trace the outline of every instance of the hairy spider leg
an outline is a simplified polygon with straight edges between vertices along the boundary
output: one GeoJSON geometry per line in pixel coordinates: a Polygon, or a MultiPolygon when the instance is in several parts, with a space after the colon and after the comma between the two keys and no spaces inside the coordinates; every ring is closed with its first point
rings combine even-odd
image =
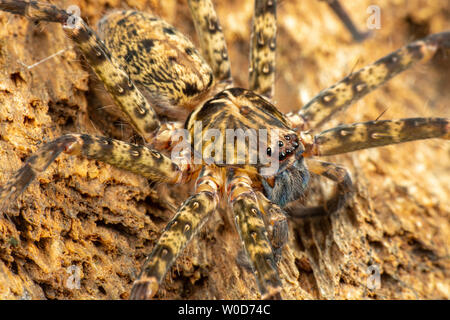
{"type": "Polygon", "coordinates": [[[353,151],[416,140],[434,138],[450,139],[450,119],[440,118],[406,118],[408,119],[371,121],[339,126],[322,132],[313,137],[306,134],[303,135],[303,140],[306,145],[306,152],[305,156],[324,156],[340,154],[353,151]]]}
{"type": "Polygon", "coordinates": [[[254,10],[253,24],[250,45],[250,58],[249,81],[249,89],[255,92],[265,96],[270,99],[274,96],[275,85],[276,49],[276,35],[277,31],[276,12],[276,0],[256,0],[254,10]]]}
{"type": "Polygon", "coordinates": [[[48,167],[61,153],[65,153],[73,155],[79,155],[91,159],[99,160],[121,169],[129,171],[157,182],[174,183],[181,183],[189,178],[188,167],[181,168],[169,158],[157,151],[141,145],[136,145],[117,140],[104,137],[93,136],[85,134],[69,134],[60,137],[46,144],[28,158],[24,165],[15,174],[0,190],[0,209],[6,209],[9,204],[14,201],[37,176],[41,172],[45,171],[48,167]]]}
{"type": "Polygon", "coordinates": [[[252,182],[248,175],[244,171],[231,169],[228,169],[227,176],[227,184],[228,200],[234,213],[236,226],[243,246],[253,268],[261,295],[263,299],[281,299],[281,291],[282,285],[278,275],[276,261],[261,212],[259,208],[258,199],[251,186],[252,182]]]}
{"type": "MultiPolygon", "coordinates": [[[[416,140],[434,138],[450,139],[450,119],[438,118],[407,118],[409,119],[371,121],[339,126],[322,132],[314,136],[308,133],[301,133],[301,139],[306,149],[304,157],[316,156],[326,156],[340,154],[370,148],[416,140]]],[[[305,208],[289,207],[285,209],[291,218],[302,218],[332,214],[340,209],[353,194],[353,186],[350,175],[345,168],[332,163],[306,158],[306,163],[309,171],[337,182],[337,188],[335,196],[328,200],[324,206],[305,208]]]]}
{"type": "Polygon", "coordinates": [[[371,65],[365,67],[351,74],[342,80],[327,89],[323,90],[297,112],[291,112],[286,115],[291,121],[293,125],[301,130],[317,129],[333,117],[339,112],[344,110],[349,106],[396,75],[412,66],[416,63],[430,59],[438,49],[450,49],[450,32],[443,32],[430,35],[420,40],[413,42],[394,52],[380,59],[371,65]]]}
{"type": "Polygon", "coordinates": [[[210,0],[188,0],[188,4],[193,18],[196,31],[200,41],[202,55],[212,68],[214,76],[217,82],[226,82],[228,86],[233,83],[231,76],[231,70],[228,52],[222,28],[212,3],[210,0]]]}
{"type": "Polygon", "coordinates": [[[186,246],[197,233],[211,215],[216,211],[219,199],[219,190],[222,183],[222,171],[212,167],[205,167],[200,173],[196,183],[196,194],[187,199],[182,205],[174,217],[167,225],[164,229],[158,241],[155,245],[150,256],[146,259],[139,277],[134,283],[131,292],[130,299],[150,299],[155,295],[167,272],[186,246]]]}

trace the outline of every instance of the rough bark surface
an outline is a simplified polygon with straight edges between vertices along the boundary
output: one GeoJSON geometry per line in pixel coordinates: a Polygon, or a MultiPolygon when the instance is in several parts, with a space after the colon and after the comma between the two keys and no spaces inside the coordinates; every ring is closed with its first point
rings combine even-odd
{"type": "MultiPolygon", "coordinates": [[[[356,200],[339,213],[326,218],[312,219],[291,225],[289,242],[284,251],[279,267],[284,288],[282,294],[285,299],[450,299],[450,161],[450,142],[443,140],[427,140],[362,151],[328,158],[349,168],[357,189],[356,200]],[[368,286],[371,265],[379,266],[381,285],[372,291],[368,286]]],[[[151,186],[145,179],[98,162],[76,157],[61,156],[6,212],[11,221],[0,216],[0,299],[126,299],[145,257],[150,252],[162,229],[173,214],[172,205],[179,205],[192,189],[188,186],[164,188],[151,186]],[[74,273],[80,277],[80,288],[73,279],[74,273]]],[[[21,17],[0,12],[0,185],[4,183],[40,145],[64,133],[77,132],[108,135],[130,141],[133,135],[124,121],[101,113],[111,106],[102,102],[103,90],[59,25],[44,23],[37,25],[21,17]],[[59,52],[56,56],[37,65],[31,65],[59,52]]],[[[447,1],[395,0],[376,1],[381,9],[381,29],[375,30],[372,38],[361,44],[353,43],[346,31],[323,1],[280,1],[278,13],[279,21],[277,91],[275,99],[280,109],[285,112],[299,108],[317,93],[356,69],[372,62],[411,41],[433,33],[450,29],[450,5],[447,1]]],[[[259,295],[252,273],[235,262],[241,246],[235,228],[224,209],[212,218],[171,269],[156,298],[175,299],[258,299],[259,295]]],[[[450,117],[450,54],[439,53],[432,61],[404,73],[357,103],[326,126],[377,119],[381,114],[382,119],[427,116],[450,117]]],[[[245,87],[247,82],[248,54],[253,1],[215,1],[228,44],[236,83],[245,87]]],[[[64,8],[76,3],[89,24],[94,25],[106,11],[115,8],[134,8],[154,11],[187,34],[198,44],[186,1],[163,0],[52,1],[64,8]]],[[[333,190],[333,184],[321,179],[313,179],[307,204],[318,205],[333,190]]],[[[360,28],[366,28],[367,9],[374,1],[345,2],[350,14],[360,28]]]]}

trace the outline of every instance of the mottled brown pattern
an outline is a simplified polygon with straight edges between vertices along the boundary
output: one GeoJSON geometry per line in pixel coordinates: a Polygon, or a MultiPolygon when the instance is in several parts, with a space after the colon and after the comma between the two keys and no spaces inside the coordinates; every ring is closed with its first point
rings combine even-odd
{"type": "Polygon", "coordinates": [[[296,133],[290,128],[287,120],[276,108],[263,97],[251,91],[239,88],[231,88],[223,91],[190,114],[185,126],[189,130],[191,139],[194,149],[203,154],[205,160],[212,157],[218,165],[233,165],[254,164],[246,167],[260,167],[265,164],[261,163],[261,158],[254,158],[261,151],[265,156],[268,150],[274,150],[267,155],[278,159],[278,152],[281,160],[285,160],[286,155],[291,154],[298,146],[296,133]],[[227,133],[227,129],[241,129],[241,132],[234,132],[236,140],[231,140],[232,136],[227,133]],[[220,142],[206,136],[208,130],[213,133],[220,142]],[[215,155],[211,156],[212,150],[216,150],[215,155]],[[196,129],[201,123],[201,131],[196,129]],[[296,143],[295,148],[290,144],[296,143]],[[227,150],[234,153],[227,154],[227,150]],[[290,154],[285,154],[287,149],[290,154]],[[286,141],[286,136],[290,141],[286,141]]]}
{"type": "MultiPolygon", "coordinates": [[[[294,127],[306,129],[310,126],[317,127],[380,84],[417,61],[428,60],[436,51],[449,48],[450,33],[434,34],[404,47],[356,73],[352,74],[331,88],[322,92],[299,113],[286,117],[272,104],[256,94],[240,88],[232,88],[222,91],[206,104],[202,104],[209,94],[227,87],[231,82],[228,55],[222,31],[210,1],[190,1],[191,9],[207,65],[196,51],[192,43],[173,27],[152,15],[133,10],[117,11],[104,19],[99,25],[107,45],[81,20],[75,28],[69,28],[65,12],[51,5],[19,1],[0,1],[0,9],[20,14],[43,21],[56,21],[63,25],[65,33],[76,43],[116,103],[129,118],[129,122],[143,138],[165,148],[174,147],[169,141],[167,132],[180,127],[185,115],[175,114],[175,122],[160,123],[155,112],[165,121],[172,116],[167,110],[194,109],[185,125],[192,131],[192,122],[201,121],[206,128],[219,130],[257,128],[282,129],[283,136],[263,148],[270,155],[275,142],[280,148],[281,167],[275,175],[263,178],[257,173],[255,164],[245,164],[244,170],[235,170],[235,163],[228,164],[226,168],[218,168],[213,164],[207,163],[197,168],[182,164],[178,166],[157,150],[108,138],[89,135],[66,135],[40,147],[1,191],[0,196],[8,204],[10,194],[17,195],[62,152],[82,155],[87,158],[96,159],[156,181],[183,182],[197,175],[203,166],[193,196],[186,200],[156,243],[140,277],[131,276],[135,284],[131,294],[132,298],[150,298],[154,296],[171,266],[204,222],[217,208],[220,197],[226,198],[236,217],[236,225],[250,260],[263,298],[279,298],[283,288],[278,272],[282,267],[281,250],[288,238],[285,211],[279,207],[304,197],[304,192],[309,180],[309,170],[337,182],[337,194],[319,207],[306,207],[306,212],[321,212],[328,215],[344,208],[346,195],[352,192],[350,176],[345,169],[334,164],[309,160],[304,165],[303,156],[335,154],[382,145],[440,136],[449,139],[449,119],[419,118],[390,121],[380,121],[336,127],[314,136],[310,133],[294,131],[294,127]],[[292,148],[295,142],[298,148],[294,155],[292,148]],[[155,64],[153,71],[146,67],[155,64]],[[227,172],[228,183],[223,182],[227,172]]],[[[274,40],[275,12],[264,15],[263,3],[270,7],[274,2],[255,1],[255,40],[262,46],[266,43],[264,33],[274,40]],[[269,17],[267,24],[257,19],[263,16],[269,17]]],[[[274,65],[262,62],[261,79],[250,80],[250,88],[269,96],[273,91],[274,65]],[[265,73],[271,80],[263,79],[265,73]]],[[[16,86],[27,82],[25,73],[20,72],[10,76],[16,86]]],[[[316,270],[315,277],[321,281],[322,274],[317,272],[317,256],[311,248],[312,269],[316,270]]],[[[252,54],[252,63],[259,64],[263,50],[252,54]]],[[[269,52],[268,61],[274,61],[274,52],[269,52]]],[[[24,117],[24,125],[36,119],[24,117]]],[[[327,292],[321,291],[320,296],[331,297],[327,292]]],[[[332,255],[339,255],[335,246],[332,255]]],[[[7,88],[6,95],[12,92],[7,88]]]]}

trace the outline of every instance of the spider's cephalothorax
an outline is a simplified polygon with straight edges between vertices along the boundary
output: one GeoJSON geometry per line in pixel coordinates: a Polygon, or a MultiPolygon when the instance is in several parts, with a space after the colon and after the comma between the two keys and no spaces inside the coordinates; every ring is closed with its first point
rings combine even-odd
{"type": "Polygon", "coordinates": [[[267,195],[270,200],[279,205],[283,206],[288,202],[295,200],[302,196],[309,179],[309,174],[304,164],[303,157],[304,147],[288,119],[273,106],[268,100],[252,91],[239,88],[231,88],[223,91],[218,94],[191,113],[185,124],[190,133],[192,148],[201,152],[203,159],[213,158],[214,165],[245,168],[252,181],[261,180],[267,195]],[[196,123],[200,123],[202,127],[199,136],[196,132],[196,123]],[[276,166],[271,174],[268,170],[275,162],[276,166]],[[264,174],[265,170],[269,172],[264,174]]]}
{"type": "MultiPolygon", "coordinates": [[[[206,102],[189,115],[185,125],[190,134],[192,146],[195,150],[201,151],[203,158],[208,158],[206,151],[212,147],[221,152],[213,158],[216,165],[238,166],[243,163],[250,167],[252,161],[253,152],[262,152],[269,158],[280,162],[280,167],[285,167],[289,161],[290,157],[299,152],[303,151],[296,132],[292,129],[286,117],[282,114],[269,102],[261,96],[251,91],[240,88],[230,88],[221,92],[206,102]],[[227,157],[227,153],[237,154],[239,149],[245,150],[245,154],[227,157]],[[196,132],[196,125],[201,125],[201,132],[196,132]],[[245,136],[246,140],[238,138],[240,134],[245,136]],[[231,139],[232,135],[236,139],[231,139]],[[254,143],[249,142],[254,139],[254,143]]],[[[261,167],[264,159],[256,158],[253,167],[261,167]]]]}
{"type": "Polygon", "coordinates": [[[311,171],[337,182],[337,193],[321,207],[290,210],[291,214],[302,216],[329,214],[341,209],[352,189],[352,182],[346,169],[335,164],[311,159],[315,156],[325,156],[407,141],[437,137],[449,139],[450,120],[441,118],[422,118],[374,121],[344,125],[317,133],[316,129],[334,115],[413,64],[431,58],[437,50],[450,48],[450,32],[435,34],[411,43],[347,77],[319,94],[298,111],[284,115],[270,102],[274,89],[276,34],[276,0],[256,0],[251,42],[249,90],[233,87],[227,50],[221,27],[210,0],[188,0],[201,46],[201,55],[187,38],[167,23],[152,15],[134,11],[117,11],[102,18],[98,29],[103,40],[80,18],[49,4],[30,1],[0,0],[0,10],[22,15],[34,20],[56,22],[63,25],[65,33],[74,41],[136,131],[146,140],[148,146],[130,144],[117,140],[83,134],[68,134],[46,144],[27,160],[21,169],[0,190],[0,206],[4,208],[19,195],[34,178],[48,167],[61,152],[99,160],[158,182],[179,183],[196,178],[194,194],[185,201],[165,228],[132,288],[131,299],[146,299],[154,296],[169,269],[187,244],[218,207],[219,197],[227,200],[244,248],[255,274],[262,298],[280,298],[281,284],[277,269],[277,262],[287,238],[287,216],[281,207],[304,195],[311,171]],[[173,133],[183,128],[188,132],[188,148],[180,149],[181,141],[173,138],[173,133]],[[179,151],[181,157],[170,157],[163,153],[179,151]]]}

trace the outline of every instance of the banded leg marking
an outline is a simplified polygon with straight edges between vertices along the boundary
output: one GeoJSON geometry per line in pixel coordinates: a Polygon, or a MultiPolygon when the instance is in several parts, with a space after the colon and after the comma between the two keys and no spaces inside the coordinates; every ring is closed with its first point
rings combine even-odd
{"type": "Polygon", "coordinates": [[[86,58],[89,64],[104,84],[106,89],[111,95],[120,108],[128,117],[131,124],[139,134],[143,136],[146,141],[150,141],[154,135],[160,124],[156,114],[153,108],[134,84],[128,76],[126,72],[112,62],[110,53],[101,40],[87,24],[80,18],[76,20],[67,12],[49,4],[32,1],[22,1],[0,0],[0,10],[6,11],[24,16],[32,20],[55,22],[61,23],[64,31],[77,45],[86,58]],[[75,26],[69,25],[68,21],[75,22],[75,26]]]}
{"type": "Polygon", "coordinates": [[[339,126],[322,132],[314,137],[313,145],[307,148],[308,155],[323,156],[339,154],[369,148],[423,139],[434,138],[450,139],[450,119],[440,118],[408,118],[397,120],[388,120],[372,121],[339,126]]]}
{"type": "Polygon", "coordinates": [[[222,29],[212,3],[211,0],[189,0],[188,2],[194,22],[195,28],[198,35],[203,56],[212,68],[215,78],[219,82],[225,81],[232,83],[231,70],[227,47],[222,29]]]}
{"type": "Polygon", "coordinates": [[[219,186],[216,182],[218,177],[215,172],[205,169],[200,175],[196,185],[197,194],[193,195],[184,202],[172,220],[168,223],[150,255],[145,262],[138,280],[135,281],[130,295],[130,299],[142,300],[151,299],[156,293],[167,272],[186,246],[192,239],[211,215],[215,212],[218,202],[218,194],[219,186]]]}
{"type": "Polygon", "coordinates": [[[270,98],[274,96],[276,53],[276,34],[277,30],[276,19],[276,0],[256,0],[255,3],[252,32],[250,46],[250,59],[249,82],[249,89],[270,98]]]}
{"type": "Polygon", "coordinates": [[[331,199],[327,200],[324,206],[301,208],[303,207],[290,207],[286,209],[291,218],[305,218],[329,215],[340,210],[345,204],[348,199],[353,195],[354,189],[352,181],[348,170],[343,167],[333,163],[321,161],[313,159],[305,159],[309,171],[316,174],[327,178],[337,183],[336,194],[331,199]]]}
{"type": "Polygon", "coordinates": [[[228,195],[235,217],[235,223],[246,253],[249,258],[256,277],[257,283],[263,299],[280,299],[281,283],[278,274],[275,258],[268,236],[265,225],[256,195],[251,187],[251,179],[244,173],[230,171],[227,184],[228,195]]]}
{"type": "Polygon", "coordinates": [[[46,170],[48,167],[62,152],[74,155],[80,155],[92,159],[98,160],[145,177],[154,181],[174,183],[181,182],[185,178],[181,169],[167,157],[157,151],[143,146],[135,145],[112,139],[103,137],[97,137],[84,134],[68,134],[60,137],[46,144],[30,157],[11,179],[0,190],[0,208],[5,209],[9,203],[15,200],[36,177],[40,173],[46,170]]]}
{"type": "Polygon", "coordinates": [[[296,113],[288,113],[287,116],[292,122],[294,126],[302,130],[312,129],[316,129],[338,113],[344,110],[353,103],[381,85],[396,75],[412,66],[413,64],[430,59],[439,48],[450,49],[450,32],[444,32],[431,35],[421,40],[415,41],[367,66],[352,74],[327,89],[322,91],[296,113]]]}
{"type": "Polygon", "coordinates": [[[183,173],[179,166],[169,158],[158,151],[141,145],[136,145],[109,138],[93,136],[83,134],[78,136],[77,143],[69,148],[68,153],[84,156],[88,158],[102,161],[118,168],[123,169],[157,182],[174,183],[183,181],[183,173]]]}

